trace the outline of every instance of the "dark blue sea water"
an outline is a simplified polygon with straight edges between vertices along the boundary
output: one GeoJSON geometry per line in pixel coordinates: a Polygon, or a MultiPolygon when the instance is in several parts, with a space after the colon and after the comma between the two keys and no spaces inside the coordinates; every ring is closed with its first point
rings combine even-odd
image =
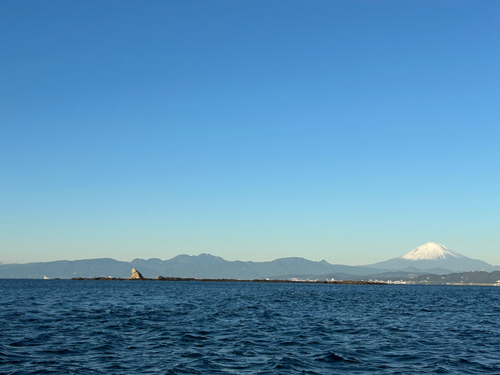
{"type": "Polygon", "coordinates": [[[101,281],[40,280],[0,280],[0,374],[41,374],[46,373],[95,374],[330,374],[363,373],[403,374],[420,373],[451,373],[455,374],[500,373],[500,288],[493,287],[425,286],[381,286],[228,282],[101,281]]]}

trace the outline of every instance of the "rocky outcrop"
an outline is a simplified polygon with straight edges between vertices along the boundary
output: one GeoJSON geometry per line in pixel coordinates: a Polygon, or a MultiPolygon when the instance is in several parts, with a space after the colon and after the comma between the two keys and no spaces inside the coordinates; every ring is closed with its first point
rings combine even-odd
{"type": "Polygon", "coordinates": [[[128,280],[140,280],[144,279],[144,278],[141,273],[134,268],[132,270],[132,276],[128,278],[130,279],[128,280]]]}

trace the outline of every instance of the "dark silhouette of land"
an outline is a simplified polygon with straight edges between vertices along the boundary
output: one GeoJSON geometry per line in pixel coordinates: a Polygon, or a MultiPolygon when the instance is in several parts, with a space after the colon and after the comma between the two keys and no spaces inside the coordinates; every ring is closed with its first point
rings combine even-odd
{"type": "Polygon", "coordinates": [[[159,276],[153,279],[149,278],[123,278],[103,277],[83,278],[77,277],[71,279],[76,281],[85,280],[116,281],[185,281],[208,282],[245,282],[268,283],[298,283],[321,284],[348,284],[371,285],[385,285],[388,284],[384,282],[358,281],[347,280],[337,281],[338,280],[330,281],[326,280],[322,281],[318,280],[285,280],[255,279],[251,280],[233,279],[227,279],[223,278],[219,279],[205,279],[191,278],[171,277],[159,276]]]}

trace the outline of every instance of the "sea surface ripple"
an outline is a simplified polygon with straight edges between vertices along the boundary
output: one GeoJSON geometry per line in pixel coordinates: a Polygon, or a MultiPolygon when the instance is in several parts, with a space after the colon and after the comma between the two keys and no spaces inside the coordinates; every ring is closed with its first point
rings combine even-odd
{"type": "Polygon", "coordinates": [[[43,374],[54,373],[77,374],[133,374],[355,374],[376,373],[393,374],[452,373],[457,374],[500,373],[500,287],[447,286],[294,284],[238,282],[148,281],[4,280],[0,280],[0,374],[43,374]]]}

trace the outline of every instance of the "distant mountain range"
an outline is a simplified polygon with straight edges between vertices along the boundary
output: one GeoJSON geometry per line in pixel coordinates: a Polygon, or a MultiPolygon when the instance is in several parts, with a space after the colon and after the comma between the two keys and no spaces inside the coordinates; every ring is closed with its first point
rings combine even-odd
{"type": "Polygon", "coordinates": [[[485,262],[465,257],[437,243],[427,243],[398,258],[366,266],[333,265],[323,260],[318,262],[300,258],[283,258],[265,262],[226,261],[220,257],[204,254],[196,256],[180,255],[168,260],[152,259],[135,259],[130,262],[118,261],[110,258],[21,264],[0,264],[0,278],[40,278],[109,277],[129,278],[132,268],[137,268],[146,278],[154,278],[158,276],[209,278],[258,279],[264,278],[277,279],[285,279],[292,278],[361,280],[376,279],[407,279],[413,276],[428,274],[442,275],[460,271],[491,271],[500,269],[485,262]]]}
{"type": "Polygon", "coordinates": [[[284,258],[266,262],[255,262],[227,261],[221,258],[207,254],[202,254],[197,256],[179,255],[169,260],[151,259],[146,260],[136,259],[130,262],[117,261],[109,258],[71,261],[60,261],[41,263],[15,264],[0,264],[0,278],[42,278],[46,276],[52,278],[95,277],[108,276],[124,278],[129,277],[132,268],[136,268],[147,278],[153,278],[160,276],[206,278],[223,278],[248,279],[271,278],[278,275],[301,274],[308,274],[317,275],[329,273],[337,273],[357,275],[365,275],[379,271],[371,268],[340,265],[333,265],[325,261],[316,262],[300,258],[284,258]]]}

